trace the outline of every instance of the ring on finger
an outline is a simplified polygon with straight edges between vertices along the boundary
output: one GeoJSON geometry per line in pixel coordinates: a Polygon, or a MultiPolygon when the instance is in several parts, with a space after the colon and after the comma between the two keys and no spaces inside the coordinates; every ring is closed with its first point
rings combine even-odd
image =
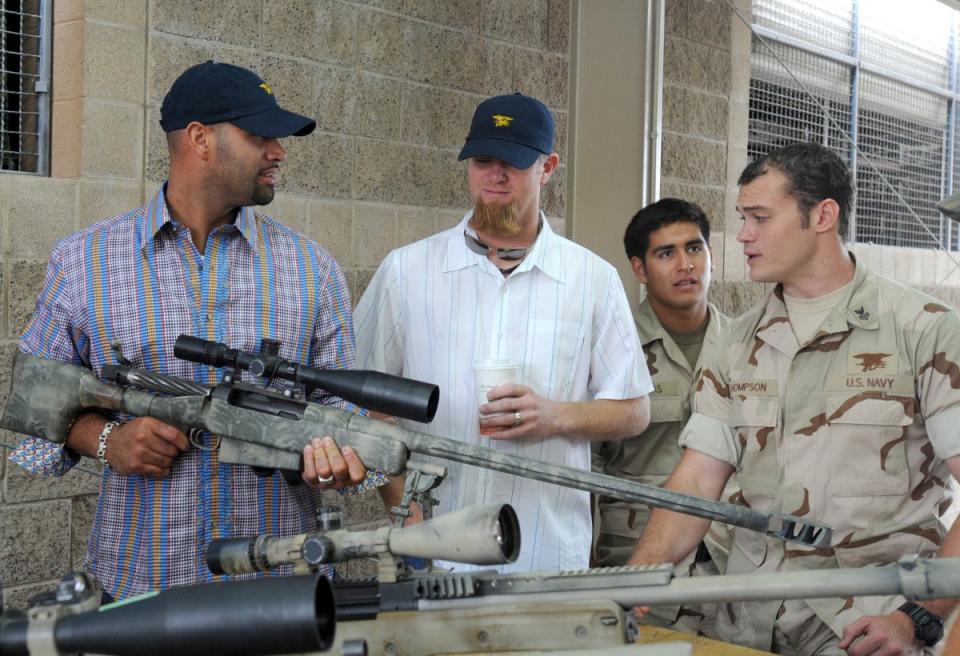
{"type": "Polygon", "coordinates": [[[318,475],[318,483],[322,485],[326,485],[334,482],[335,478],[334,476],[324,477],[318,475]]]}
{"type": "Polygon", "coordinates": [[[518,426],[522,423],[521,414],[519,411],[516,411],[514,415],[514,419],[513,426],[518,426]]]}

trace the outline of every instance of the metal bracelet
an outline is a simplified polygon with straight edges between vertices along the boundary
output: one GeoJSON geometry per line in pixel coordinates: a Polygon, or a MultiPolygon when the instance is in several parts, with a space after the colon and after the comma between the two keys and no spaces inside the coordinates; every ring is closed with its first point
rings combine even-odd
{"type": "Polygon", "coordinates": [[[108,467],[109,465],[106,459],[107,439],[114,428],[119,425],[119,422],[111,422],[106,423],[98,437],[97,458],[101,465],[108,467]]]}

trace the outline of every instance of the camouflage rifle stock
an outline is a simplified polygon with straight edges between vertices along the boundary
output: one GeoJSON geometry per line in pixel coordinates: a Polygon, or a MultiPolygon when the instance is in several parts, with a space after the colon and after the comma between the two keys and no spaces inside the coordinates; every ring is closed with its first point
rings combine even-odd
{"type": "Polygon", "coordinates": [[[303,447],[316,436],[330,435],[342,446],[352,446],[367,468],[395,475],[405,472],[411,454],[419,454],[489,469],[709,519],[764,533],[775,538],[815,547],[830,546],[830,526],[783,513],[767,512],[687,495],[610,476],[559,465],[545,463],[363,417],[331,407],[306,402],[232,379],[207,390],[173,377],[140,372],[142,380],[158,382],[158,391],[187,387],[198,394],[168,397],[100,382],[88,369],[19,352],[15,357],[11,385],[0,427],[63,444],[72,419],[87,409],[104,409],[136,416],[150,416],[179,427],[186,433],[204,430],[221,438],[219,461],[300,472],[303,447]]]}
{"type": "Polygon", "coordinates": [[[922,559],[912,556],[890,566],[682,578],[674,578],[672,565],[596,569],[582,572],[503,574],[488,572],[418,576],[394,583],[358,582],[335,583],[338,625],[334,651],[345,641],[366,640],[370,656],[501,653],[546,653],[595,650],[599,653],[669,653],[660,645],[648,652],[631,651],[639,630],[629,609],[635,606],[684,603],[776,600],[901,594],[912,599],[950,598],[960,594],[960,558],[922,559]]]}

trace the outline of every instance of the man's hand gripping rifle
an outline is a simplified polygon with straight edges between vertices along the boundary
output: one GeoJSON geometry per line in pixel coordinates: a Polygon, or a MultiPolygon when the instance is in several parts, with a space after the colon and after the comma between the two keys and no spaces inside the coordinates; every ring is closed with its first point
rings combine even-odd
{"type": "MultiPolygon", "coordinates": [[[[545,463],[438,436],[305,401],[302,394],[295,392],[297,383],[321,388],[367,408],[420,421],[431,420],[439,396],[436,387],[374,372],[322,371],[291,363],[269,353],[251,354],[188,336],[179,337],[174,352],[180,358],[228,369],[220,383],[210,389],[177,378],[141,371],[128,366],[105,368],[104,374],[129,384],[176,396],[167,397],[100,381],[86,368],[20,353],[16,354],[10,392],[0,425],[12,431],[64,443],[72,419],[83,411],[100,408],[137,416],[151,416],[181,428],[184,432],[203,430],[220,437],[219,461],[300,472],[303,447],[318,435],[331,435],[341,447],[351,445],[366,467],[396,476],[408,470],[412,453],[481,467],[709,519],[765,533],[772,537],[813,547],[830,546],[831,527],[784,513],[767,512],[696,497],[566,466],[545,463]],[[236,380],[236,368],[294,383],[280,393],[236,380]]],[[[428,477],[442,478],[443,468],[427,468],[428,477]]]]}

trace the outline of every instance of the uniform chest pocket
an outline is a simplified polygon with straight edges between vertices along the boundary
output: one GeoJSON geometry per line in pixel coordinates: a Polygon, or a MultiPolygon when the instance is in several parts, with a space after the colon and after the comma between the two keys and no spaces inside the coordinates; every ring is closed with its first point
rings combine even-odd
{"type": "Polygon", "coordinates": [[[834,495],[844,497],[902,495],[908,491],[909,480],[906,457],[906,441],[909,427],[913,422],[914,399],[907,397],[893,397],[880,392],[865,392],[860,394],[828,396],[825,400],[826,418],[829,428],[826,452],[830,474],[827,478],[828,484],[834,495]]]}
{"type": "Polygon", "coordinates": [[[679,396],[670,396],[659,394],[653,394],[650,398],[650,423],[661,423],[678,422],[684,420],[684,414],[682,400],[679,396]]]}
{"type": "Polygon", "coordinates": [[[779,397],[773,396],[749,396],[735,395],[732,400],[731,417],[730,423],[734,428],[745,452],[754,452],[766,450],[768,439],[773,436],[779,423],[780,413],[780,404],[779,397]]]}

